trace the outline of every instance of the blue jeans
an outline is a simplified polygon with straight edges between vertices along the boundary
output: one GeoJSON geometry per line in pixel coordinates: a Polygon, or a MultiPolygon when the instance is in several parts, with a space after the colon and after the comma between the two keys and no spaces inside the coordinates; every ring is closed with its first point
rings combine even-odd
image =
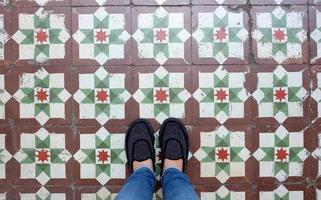
{"type": "MultiPolygon", "coordinates": [[[[129,178],[118,194],[115,200],[152,200],[153,194],[155,188],[156,180],[155,175],[153,171],[146,167],[142,167],[134,172],[129,178]]],[[[164,171],[161,181],[163,192],[163,199],[166,200],[199,200],[199,199],[190,182],[186,175],[175,168],[170,168],[164,171]]]]}

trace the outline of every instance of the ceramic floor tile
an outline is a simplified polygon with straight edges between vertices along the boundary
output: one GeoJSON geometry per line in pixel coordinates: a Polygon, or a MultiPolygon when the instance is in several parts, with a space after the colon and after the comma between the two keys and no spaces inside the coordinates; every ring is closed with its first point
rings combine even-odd
{"type": "Polygon", "coordinates": [[[309,79],[308,70],[302,66],[297,65],[289,66],[283,66],[280,65],[276,66],[257,66],[253,71],[252,78],[253,86],[256,85],[256,88],[252,95],[252,96],[256,101],[253,106],[254,121],[264,124],[270,124],[275,120],[279,123],[299,123],[303,125],[307,123],[309,117],[307,96],[309,91],[309,79]]]}
{"type": "Polygon", "coordinates": [[[234,123],[242,123],[249,122],[250,104],[246,102],[249,97],[249,93],[247,91],[247,87],[249,78],[246,74],[246,66],[198,66],[194,68],[193,74],[194,88],[193,98],[195,99],[193,106],[196,110],[194,113],[196,123],[204,124],[215,123],[224,124],[225,122],[234,123]]]}
{"type": "Polygon", "coordinates": [[[263,187],[259,187],[258,190],[258,194],[256,195],[257,199],[264,200],[275,200],[279,199],[286,200],[305,200],[316,199],[312,187],[308,187],[304,184],[298,185],[282,185],[282,184],[278,186],[279,187],[272,185],[268,185],[263,187]]]}
{"type": "Polygon", "coordinates": [[[316,5],[321,5],[321,1],[319,0],[309,0],[310,3],[316,5]]]}
{"type": "Polygon", "coordinates": [[[70,6],[70,4],[71,0],[11,0],[12,4],[17,6],[24,7],[44,6],[52,7],[65,6],[70,6]]]}
{"type": "Polygon", "coordinates": [[[270,64],[281,63],[289,63],[298,64],[307,62],[308,47],[307,36],[307,21],[306,6],[291,6],[291,11],[282,7],[268,6],[260,7],[254,6],[250,13],[253,17],[253,21],[254,25],[252,34],[253,42],[253,51],[255,59],[258,63],[266,63],[270,64]]]}
{"type": "Polygon", "coordinates": [[[130,0],[71,0],[73,6],[94,6],[117,5],[128,5],[130,4],[130,0]]]}
{"type": "Polygon", "coordinates": [[[5,120],[6,118],[6,104],[12,97],[12,96],[6,89],[6,81],[5,81],[7,77],[5,76],[6,72],[2,72],[4,73],[0,73],[0,105],[0,120],[5,120]]]}
{"type": "Polygon", "coordinates": [[[213,7],[195,6],[192,10],[193,37],[192,50],[193,63],[196,64],[243,64],[247,62],[249,50],[248,20],[248,14],[243,10],[239,10],[235,11],[223,6],[213,7]]]}
{"type": "Polygon", "coordinates": [[[111,133],[103,127],[85,127],[81,128],[80,126],[79,130],[74,157],[79,164],[75,169],[78,176],[77,185],[122,185],[126,176],[126,157],[124,148],[125,136],[125,129],[115,130],[111,133]]]}
{"type": "MultiPolygon", "coordinates": [[[[12,55],[10,53],[11,44],[10,40],[11,30],[11,25],[8,19],[12,18],[11,17],[11,12],[1,7],[0,8],[0,65],[7,65],[11,63],[11,57],[12,55]]],[[[0,4],[1,6],[1,1],[0,4]]]]}
{"type": "Polygon", "coordinates": [[[10,127],[1,127],[0,130],[0,184],[1,188],[3,185],[8,185],[12,182],[11,175],[9,170],[12,165],[12,159],[14,151],[13,148],[12,133],[9,128],[10,127]]]}
{"type": "Polygon", "coordinates": [[[312,83],[311,100],[310,104],[311,108],[310,117],[313,123],[317,126],[320,124],[321,116],[321,67],[319,66],[313,66],[312,68],[311,81],[312,83]]]}
{"type": "Polygon", "coordinates": [[[59,125],[70,124],[71,112],[71,96],[70,92],[71,83],[70,78],[71,80],[70,72],[67,67],[47,67],[36,69],[32,67],[17,67],[9,76],[10,79],[16,83],[15,88],[16,93],[12,96],[16,99],[16,104],[9,106],[11,116],[19,123],[24,123],[28,125],[34,124],[36,122],[42,125],[59,125]]]}
{"type": "Polygon", "coordinates": [[[113,187],[101,187],[97,188],[89,187],[88,188],[84,187],[79,187],[78,189],[77,187],[75,199],[84,200],[97,200],[108,199],[112,200],[116,198],[117,193],[120,188],[118,186],[117,188],[113,187]]]}
{"type": "Polygon", "coordinates": [[[212,186],[202,186],[200,189],[200,199],[203,200],[218,200],[222,199],[231,200],[250,200],[252,199],[252,195],[248,186],[240,185],[232,185],[225,187],[227,186],[218,186],[214,185],[212,186]]]}
{"type": "Polygon", "coordinates": [[[70,50],[71,46],[70,33],[71,23],[70,12],[70,8],[53,8],[49,11],[41,7],[40,8],[32,7],[28,8],[24,7],[14,9],[12,20],[13,32],[12,38],[14,41],[13,50],[14,48],[14,55],[13,55],[16,65],[34,65],[38,63],[45,64],[54,64],[59,65],[66,64],[66,65],[70,64],[70,50]]]}
{"type": "Polygon", "coordinates": [[[73,109],[77,120],[77,124],[84,125],[105,125],[107,122],[119,125],[127,124],[128,116],[129,112],[126,113],[126,107],[128,107],[128,100],[132,97],[128,90],[131,86],[129,80],[131,80],[129,74],[129,67],[117,67],[78,67],[77,73],[73,73],[73,92],[74,90],[73,98],[76,102],[73,109]]]}
{"type": "Polygon", "coordinates": [[[80,65],[101,65],[105,64],[112,65],[117,65],[130,64],[130,54],[131,48],[130,37],[130,11],[129,7],[116,6],[118,7],[85,7],[73,8],[73,52],[73,64],[80,65]]]}
{"type": "Polygon", "coordinates": [[[172,0],[132,0],[132,2],[136,5],[186,5],[190,4],[190,0],[182,0],[178,1],[172,0]]]}
{"type": "Polygon", "coordinates": [[[268,0],[264,1],[260,0],[250,0],[250,3],[253,5],[268,5],[266,4],[273,5],[284,5],[282,4],[289,5],[294,5],[303,4],[307,4],[307,0],[268,0]]]}
{"type": "Polygon", "coordinates": [[[132,10],[133,50],[133,60],[135,65],[185,65],[190,63],[191,57],[190,53],[191,43],[191,38],[190,9],[187,7],[136,7],[132,10]]]}
{"type": "Polygon", "coordinates": [[[321,64],[321,7],[319,6],[315,6],[317,7],[310,7],[309,12],[310,20],[310,24],[309,24],[311,32],[310,38],[311,37],[310,41],[311,53],[311,63],[320,64],[321,64]]]}
{"type": "Polygon", "coordinates": [[[167,117],[174,117],[182,119],[185,123],[189,124],[191,120],[192,109],[189,109],[191,101],[190,102],[191,95],[189,91],[191,88],[191,69],[184,67],[172,67],[161,67],[155,68],[155,67],[148,69],[144,67],[137,67],[134,73],[135,84],[134,87],[136,90],[133,97],[139,105],[138,109],[132,108],[134,112],[138,112],[141,118],[155,119],[158,123],[162,123],[167,117]]]}
{"type": "Polygon", "coordinates": [[[18,193],[20,198],[20,200],[66,200],[74,198],[72,193],[71,188],[63,187],[42,187],[38,188],[34,187],[20,187],[16,189],[16,193],[18,193]]]}
{"type": "Polygon", "coordinates": [[[221,4],[234,5],[243,5],[247,3],[247,0],[192,0],[192,4],[199,5],[217,5],[221,4]]]}

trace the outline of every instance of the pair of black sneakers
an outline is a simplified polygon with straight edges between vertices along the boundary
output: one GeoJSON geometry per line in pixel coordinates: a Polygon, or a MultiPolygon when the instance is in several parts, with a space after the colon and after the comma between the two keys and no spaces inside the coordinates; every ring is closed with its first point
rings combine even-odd
{"type": "MultiPolygon", "coordinates": [[[[154,134],[152,127],[147,120],[143,119],[137,119],[131,123],[126,134],[125,145],[126,154],[128,162],[129,168],[133,173],[133,161],[143,161],[149,159],[153,160],[153,167],[155,172],[155,152],[154,143],[155,139],[154,134]]],[[[185,172],[188,158],[189,146],[189,140],[187,131],[183,123],[177,119],[173,118],[168,118],[170,119],[165,120],[161,126],[159,133],[159,141],[161,150],[162,166],[165,159],[176,160],[183,159],[183,172],[185,172]]]]}

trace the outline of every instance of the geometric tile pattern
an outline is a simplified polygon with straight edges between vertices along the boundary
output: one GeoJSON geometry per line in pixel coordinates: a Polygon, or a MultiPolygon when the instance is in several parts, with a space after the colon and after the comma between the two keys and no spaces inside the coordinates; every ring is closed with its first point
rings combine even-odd
{"type": "Polygon", "coordinates": [[[316,88],[312,91],[311,96],[317,103],[317,113],[318,113],[317,117],[320,118],[321,118],[321,73],[317,73],[316,76],[316,80],[317,84],[316,88]]]}
{"type": "Polygon", "coordinates": [[[125,134],[110,134],[106,129],[102,127],[94,134],[80,134],[80,148],[78,152],[74,155],[75,160],[80,163],[80,179],[96,179],[100,184],[104,185],[111,179],[125,179],[126,159],[124,147],[125,134]]]}
{"type": "Polygon", "coordinates": [[[278,63],[283,63],[286,61],[293,63],[300,63],[304,62],[303,53],[303,44],[307,38],[307,34],[305,28],[304,13],[295,11],[288,12],[280,7],[277,7],[272,10],[268,12],[261,12],[253,13],[256,18],[255,30],[253,31],[252,35],[257,47],[255,51],[256,58],[259,63],[262,60],[267,60],[271,59],[278,63]]]}
{"type": "Polygon", "coordinates": [[[0,134],[0,179],[6,179],[7,175],[6,174],[6,164],[12,157],[12,155],[7,151],[6,146],[6,137],[8,137],[4,134],[0,134]]]}
{"type": "Polygon", "coordinates": [[[229,191],[225,186],[221,186],[216,192],[201,192],[200,196],[201,198],[201,200],[217,200],[221,199],[234,200],[245,200],[245,192],[243,192],[229,191]]]}
{"type": "Polygon", "coordinates": [[[189,92],[185,89],[184,78],[184,73],[172,73],[161,67],[153,73],[139,73],[139,89],[134,93],[133,98],[139,103],[140,109],[140,117],[145,118],[155,118],[161,124],[166,118],[171,117],[183,118],[185,115],[185,103],[191,96],[189,92]]]}
{"type": "Polygon", "coordinates": [[[318,161],[318,171],[317,176],[320,177],[321,177],[321,134],[319,134],[318,137],[318,147],[312,152],[312,156],[318,161]]]}
{"type": "Polygon", "coordinates": [[[288,117],[303,117],[303,105],[302,103],[308,93],[303,86],[303,76],[301,71],[295,72],[289,72],[284,69],[281,65],[278,65],[273,72],[263,72],[257,74],[258,81],[257,90],[253,94],[253,96],[256,100],[258,104],[259,117],[265,118],[266,117],[274,117],[279,123],[283,123],[288,117]]]}
{"type": "Polygon", "coordinates": [[[231,132],[227,130],[223,125],[214,132],[200,132],[200,149],[197,150],[194,155],[200,162],[201,177],[215,177],[222,183],[226,182],[230,177],[240,177],[245,176],[245,161],[249,158],[250,154],[249,150],[245,146],[245,132],[231,132]]]}
{"type": "Polygon", "coordinates": [[[65,141],[65,133],[49,133],[46,129],[42,128],[35,133],[21,133],[20,138],[20,150],[13,156],[20,164],[20,175],[21,179],[36,179],[41,185],[45,185],[50,179],[66,179],[66,168],[65,163],[70,159],[72,155],[66,150],[65,141]]]}
{"type": "Polygon", "coordinates": [[[53,14],[49,13],[42,8],[40,8],[33,14],[19,13],[19,27],[17,31],[12,37],[19,46],[19,60],[35,60],[41,63],[51,59],[64,59],[66,50],[65,45],[66,42],[70,37],[69,31],[66,29],[65,22],[65,16],[62,14],[53,14]]]}
{"type": "Polygon", "coordinates": [[[4,60],[4,46],[6,42],[7,42],[9,38],[8,39],[9,35],[8,34],[4,28],[4,19],[5,19],[3,14],[0,14],[0,60],[4,60]]]}
{"type": "Polygon", "coordinates": [[[6,91],[5,84],[5,76],[2,74],[0,74],[0,119],[5,119],[5,106],[8,101],[11,97],[11,95],[6,91]]]}
{"type": "Polygon", "coordinates": [[[260,177],[274,177],[281,182],[285,181],[288,176],[302,176],[303,172],[303,168],[304,160],[309,156],[309,152],[304,148],[303,139],[304,137],[303,132],[290,132],[281,125],[274,133],[259,133],[259,147],[253,155],[260,163],[260,177]]]}
{"type": "Polygon", "coordinates": [[[310,13],[311,22],[310,20],[311,27],[310,25],[311,30],[311,34],[310,36],[311,38],[310,43],[312,51],[311,52],[312,56],[311,61],[313,63],[321,63],[321,10],[320,6],[318,7],[312,7],[310,13]]]}
{"type": "Polygon", "coordinates": [[[48,73],[43,67],[34,73],[24,73],[20,76],[20,80],[19,90],[15,93],[14,97],[20,104],[20,118],[33,118],[37,120],[42,126],[51,118],[65,118],[65,103],[71,96],[69,92],[65,88],[65,78],[63,73],[48,73]]]}
{"type": "Polygon", "coordinates": [[[280,199],[285,200],[292,200],[290,199],[303,200],[304,198],[304,191],[290,191],[285,187],[282,185],[281,184],[278,188],[272,191],[261,191],[259,197],[260,199],[265,200],[269,199],[274,200],[280,199]]]}
{"type": "Polygon", "coordinates": [[[36,193],[20,193],[20,196],[21,200],[32,200],[30,199],[39,200],[64,200],[66,199],[66,195],[63,193],[50,193],[45,187],[41,187],[36,193]]]}

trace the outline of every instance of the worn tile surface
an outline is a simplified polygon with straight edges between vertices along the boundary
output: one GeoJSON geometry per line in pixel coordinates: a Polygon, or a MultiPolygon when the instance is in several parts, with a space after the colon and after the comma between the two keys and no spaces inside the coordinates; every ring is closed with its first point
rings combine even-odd
{"type": "MultiPolygon", "coordinates": [[[[124,147],[126,130],[131,121],[137,118],[146,118],[151,122],[156,139],[156,177],[160,179],[161,163],[158,135],[160,124],[168,117],[180,118],[186,125],[190,139],[187,173],[198,195],[204,200],[314,200],[321,199],[321,1],[317,0],[86,0],[1,0],[0,5],[0,199],[29,200],[90,200],[114,199],[129,175],[124,147]]],[[[158,200],[164,199],[158,183],[153,199],[158,200]]]]}

